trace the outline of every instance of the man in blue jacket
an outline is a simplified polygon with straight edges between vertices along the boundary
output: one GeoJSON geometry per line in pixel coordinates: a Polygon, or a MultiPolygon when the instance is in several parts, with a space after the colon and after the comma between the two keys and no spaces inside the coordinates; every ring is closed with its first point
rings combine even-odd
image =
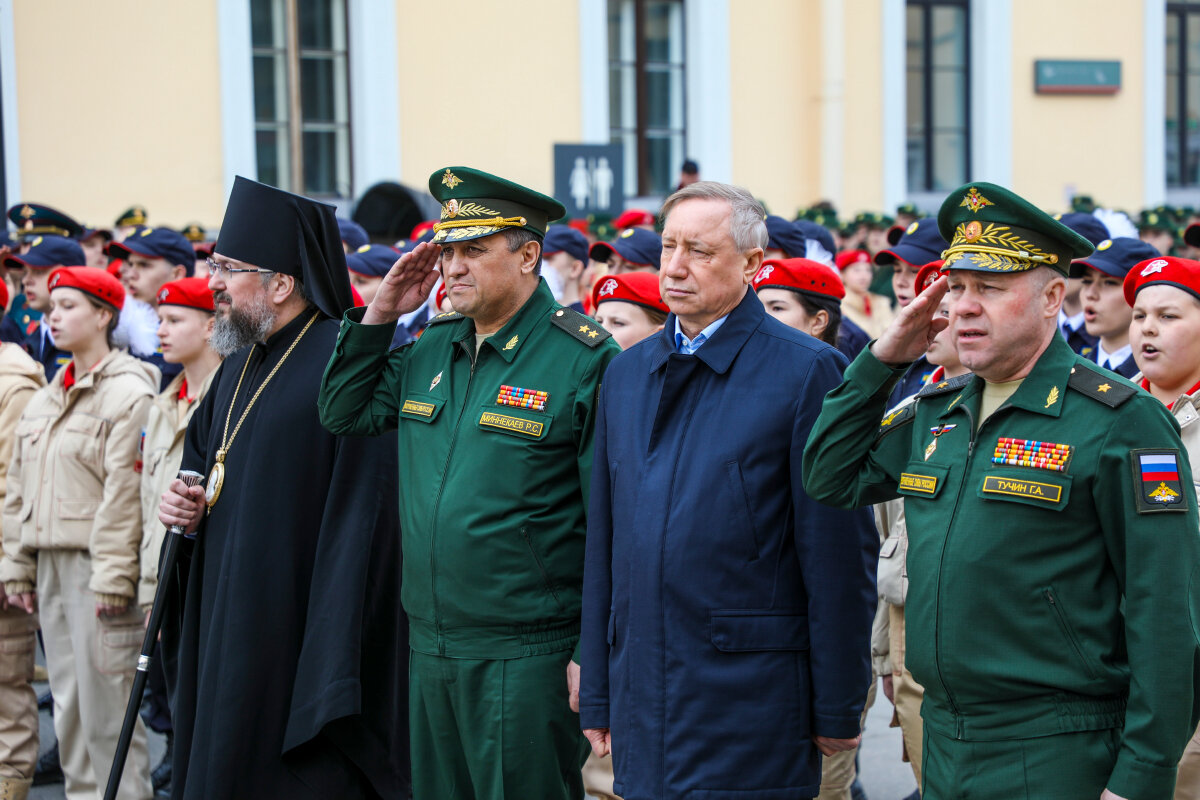
{"type": "Polygon", "coordinates": [[[701,181],[678,191],[666,202],[660,287],[671,313],[662,332],[616,357],[606,373],[600,393],[588,529],[583,607],[581,723],[597,755],[614,754],[615,792],[626,798],[813,798],[820,789],[820,755],[857,747],[863,699],[871,680],[869,636],[876,599],[873,573],[879,540],[868,515],[819,506],[802,489],[802,451],[826,391],[838,385],[845,360],[836,350],[771,318],[748,286],[761,265],[767,238],[761,206],[741,188],[701,181]]]}

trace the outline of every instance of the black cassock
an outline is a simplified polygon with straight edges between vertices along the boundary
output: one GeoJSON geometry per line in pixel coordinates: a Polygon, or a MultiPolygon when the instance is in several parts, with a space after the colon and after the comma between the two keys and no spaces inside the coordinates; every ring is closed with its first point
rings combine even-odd
{"type": "MultiPolygon", "coordinates": [[[[333,436],[320,425],[316,404],[320,378],[335,344],[339,323],[322,316],[307,332],[255,402],[226,455],[222,493],[193,540],[183,540],[164,625],[163,644],[175,725],[173,799],[408,797],[409,786],[407,714],[407,624],[399,603],[400,567],[396,455],[391,440],[333,436]]],[[[225,360],[188,428],[182,467],[210,475],[242,368],[249,363],[228,424],[230,435],[249,401],[313,314],[310,308],[263,344],[241,350],[225,360]]]]}

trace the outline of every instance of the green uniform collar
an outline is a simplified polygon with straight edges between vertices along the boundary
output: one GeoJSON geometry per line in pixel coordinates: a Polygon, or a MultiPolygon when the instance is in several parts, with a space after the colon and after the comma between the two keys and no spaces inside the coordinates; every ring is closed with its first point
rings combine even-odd
{"type": "MultiPolygon", "coordinates": [[[[1020,386],[1003,407],[1013,407],[1056,418],[1060,416],[1065,394],[1075,361],[1075,354],[1061,337],[1055,336],[1020,386]]],[[[984,380],[976,376],[949,404],[938,417],[945,417],[958,406],[971,401],[975,395],[982,395],[984,380]]]]}
{"type": "MultiPolygon", "coordinates": [[[[538,284],[533,293],[511,319],[498,331],[487,338],[484,342],[484,346],[490,346],[507,362],[511,363],[534,327],[544,314],[552,309],[555,304],[554,296],[544,278],[539,278],[538,284]]],[[[459,321],[453,340],[462,344],[467,351],[474,351],[475,345],[473,339],[475,331],[474,321],[465,317],[459,321]]]]}

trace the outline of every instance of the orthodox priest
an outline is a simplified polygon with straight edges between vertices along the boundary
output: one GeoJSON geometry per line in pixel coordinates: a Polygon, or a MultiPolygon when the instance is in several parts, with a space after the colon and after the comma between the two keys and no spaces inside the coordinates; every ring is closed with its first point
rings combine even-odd
{"type": "Polygon", "coordinates": [[[334,208],[240,177],[235,182],[209,269],[216,317],[211,344],[226,357],[187,431],[182,467],[207,475],[205,486],[189,488],[176,480],[163,498],[159,519],[185,528],[175,575],[166,616],[164,639],[175,721],[173,798],[362,798],[408,796],[407,629],[399,604],[399,538],[396,503],[396,454],[386,440],[333,436],[321,428],[316,401],[323,369],[333,350],[342,313],[351,306],[351,295],[334,208]]]}

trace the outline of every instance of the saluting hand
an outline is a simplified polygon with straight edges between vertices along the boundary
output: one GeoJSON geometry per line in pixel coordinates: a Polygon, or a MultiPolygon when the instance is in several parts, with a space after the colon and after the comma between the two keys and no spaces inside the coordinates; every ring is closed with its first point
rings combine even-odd
{"type": "Polygon", "coordinates": [[[940,303],[948,288],[948,278],[940,277],[900,311],[885,331],[870,347],[872,354],[884,364],[899,365],[913,362],[923,355],[936,335],[946,328],[949,323],[947,319],[936,315],[940,303]]]}
{"type": "Polygon", "coordinates": [[[363,318],[363,324],[379,324],[394,323],[404,314],[417,310],[427,300],[440,274],[437,269],[441,253],[440,247],[429,242],[424,242],[398,259],[383,279],[374,298],[367,308],[363,318]]]}
{"type": "Polygon", "coordinates": [[[200,486],[189,486],[176,477],[171,483],[166,493],[162,495],[159,512],[159,519],[165,526],[182,525],[186,534],[195,533],[202,518],[204,506],[204,488],[200,486]]]}

